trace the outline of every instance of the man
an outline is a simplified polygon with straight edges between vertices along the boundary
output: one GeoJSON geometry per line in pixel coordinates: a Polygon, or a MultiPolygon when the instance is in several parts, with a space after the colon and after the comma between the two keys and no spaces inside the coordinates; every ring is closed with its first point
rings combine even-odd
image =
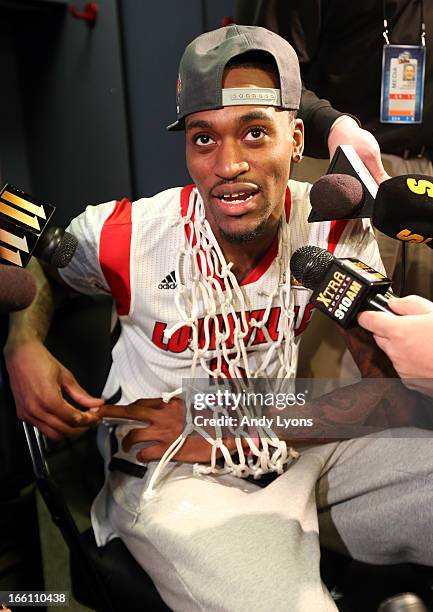
{"type": "MultiPolygon", "coordinates": [[[[119,406],[103,406],[74,385],[68,373],[41,346],[52,303],[48,281],[40,275],[41,298],[23,315],[15,317],[5,353],[19,416],[35,423],[53,437],[81,429],[103,416],[118,420],[112,436],[107,482],[93,504],[92,521],[99,546],[119,535],[152,578],[166,603],[175,610],[335,610],[335,605],[320,579],[317,504],[321,510],[322,542],[366,560],[378,562],[409,560],[429,562],[431,552],[423,532],[429,515],[419,515],[403,530],[402,518],[419,506],[420,490],[427,499],[431,491],[423,485],[425,465],[433,460],[426,432],[402,445],[400,440],[365,439],[292,450],[263,431],[245,441],[252,454],[247,460],[239,440],[207,440],[199,435],[182,437],[184,408],[179,396],[183,379],[191,378],[294,377],[299,339],[310,318],[309,292],[291,282],[289,255],[302,245],[316,244],[341,256],[359,254],[376,269],[381,265],[371,228],[362,221],[307,224],[309,185],[288,181],[291,161],[299,159],[303,145],[303,124],[296,116],[301,90],[299,64],[292,48],[280,37],[261,28],[231,26],[200,36],[188,46],[180,64],[175,129],[185,129],[187,165],[196,186],[172,189],[132,204],[124,200],[89,208],[70,224],[80,243],[73,262],[60,276],[67,285],[79,291],[112,293],[122,330],[113,352],[113,368],[105,392],[107,397],[120,388],[119,406]],[[238,475],[285,472],[264,489],[238,475]],[[60,399],[61,387],[90,411],[80,413],[60,399]],[[39,386],[54,387],[53,402],[45,407],[39,386]],[[411,442],[423,450],[422,465],[418,465],[411,442]],[[394,458],[398,456],[404,475],[394,473],[394,458]],[[190,462],[206,462],[197,470],[190,462]]],[[[379,371],[373,359],[366,358],[365,373],[372,377],[379,371]]]]}
{"type": "Polygon", "coordinates": [[[405,81],[414,81],[416,76],[416,73],[415,68],[413,64],[405,64],[404,67],[403,73],[403,77],[405,81]]]}

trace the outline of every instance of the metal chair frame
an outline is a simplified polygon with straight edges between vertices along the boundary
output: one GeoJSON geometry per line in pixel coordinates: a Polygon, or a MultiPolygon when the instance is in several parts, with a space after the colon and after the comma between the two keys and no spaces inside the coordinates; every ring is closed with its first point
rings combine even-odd
{"type": "MultiPolygon", "coordinates": [[[[102,612],[123,612],[118,600],[122,600],[122,594],[117,592],[117,604],[113,595],[113,579],[104,578],[104,567],[98,561],[103,558],[99,550],[93,550],[89,554],[89,546],[96,549],[96,543],[88,538],[89,530],[81,534],[66,502],[65,497],[50,471],[45,455],[46,450],[44,437],[35,426],[23,423],[26,438],[33,466],[37,487],[51,515],[53,521],[59,529],[68,547],[70,554],[71,576],[72,588],[75,596],[80,602],[80,596],[76,596],[76,592],[88,594],[83,599],[82,603],[102,612]],[[78,579],[79,585],[74,584],[78,579]]],[[[145,610],[148,606],[152,612],[165,612],[170,611],[160,598],[151,580],[135,560],[120,540],[116,538],[115,561],[131,567],[131,572],[137,580],[137,612],[145,610]]],[[[111,554],[109,548],[110,544],[101,549],[106,556],[111,554]]],[[[128,604],[128,612],[134,612],[128,604]]]]}

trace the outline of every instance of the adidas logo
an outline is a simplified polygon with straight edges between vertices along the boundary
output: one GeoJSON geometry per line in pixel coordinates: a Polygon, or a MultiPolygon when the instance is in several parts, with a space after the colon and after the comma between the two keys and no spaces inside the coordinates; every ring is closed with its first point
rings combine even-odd
{"type": "Polygon", "coordinates": [[[176,277],[175,271],[174,270],[166,276],[160,283],[158,286],[159,289],[176,289],[177,286],[176,277]]]}

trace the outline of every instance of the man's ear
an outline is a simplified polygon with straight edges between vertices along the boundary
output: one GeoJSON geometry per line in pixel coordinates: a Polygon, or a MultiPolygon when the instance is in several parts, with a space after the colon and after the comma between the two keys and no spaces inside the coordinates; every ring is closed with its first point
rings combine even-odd
{"type": "Polygon", "coordinates": [[[302,158],[304,147],[304,125],[302,119],[295,119],[294,124],[292,136],[293,141],[292,158],[293,162],[299,162],[302,158]]]}

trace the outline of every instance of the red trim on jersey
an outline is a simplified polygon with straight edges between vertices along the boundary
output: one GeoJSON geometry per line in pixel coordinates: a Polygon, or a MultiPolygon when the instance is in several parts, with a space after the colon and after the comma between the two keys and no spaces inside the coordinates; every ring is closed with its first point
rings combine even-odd
{"type": "MultiPolygon", "coordinates": [[[[186,217],[188,211],[189,205],[189,200],[192,192],[195,187],[195,184],[190,184],[182,188],[180,196],[180,205],[181,213],[182,217],[186,217]]],[[[191,229],[190,225],[185,225],[185,230],[188,241],[190,241],[191,235],[191,229]]],[[[196,242],[196,237],[194,233],[192,244],[195,246],[196,242]]],[[[192,223],[194,220],[194,216],[195,210],[192,211],[191,219],[192,223]]]]}
{"type": "MultiPolygon", "coordinates": [[[[264,256],[254,269],[252,269],[245,279],[239,284],[242,286],[255,282],[263,276],[277,256],[278,252],[278,234],[277,234],[271,244],[264,256]]],[[[291,210],[291,193],[288,187],[286,189],[284,206],[285,210],[286,222],[289,222],[291,210]]]]}
{"type": "Polygon", "coordinates": [[[130,201],[125,198],[116,202],[114,209],[103,225],[100,238],[99,259],[102,271],[111,290],[112,295],[116,303],[118,315],[127,315],[130,309],[131,299],[130,264],[130,255],[132,228],[131,216],[132,212],[132,206],[130,201]]]}
{"type": "Polygon", "coordinates": [[[289,223],[291,211],[291,193],[289,187],[286,188],[285,199],[285,208],[286,222],[289,223]]]}
{"type": "Polygon", "coordinates": [[[189,199],[193,189],[195,188],[195,184],[189,184],[191,185],[184,186],[181,191],[180,198],[181,215],[184,217],[187,215],[189,204],[189,199]]]}
{"type": "MultiPolygon", "coordinates": [[[[276,235],[269,248],[262,259],[255,268],[252,269],[244,280],[239,284],[242,286],[258,281],[266,272],[278,254],[278,235],[276,235]]],[[[180,196],[180,206],[182,218],[186,216],[188,209],[190,196],[195,186],[194,184],[182,188],[180,196]]],[[[289,222],[291,210],[291,193],[288,187],[286,189],[284,206],[285,210],[286,222],[289,222]]],[[[191,232],[190,227],[186,224],[185,229],[188,240],[190,239],[191,232]]],[[[215,276],[216,279],[222,284],[222,281],[219,277],[215,276]]],[[[195,236],[193,238],[193,246],[196,242],[195,236]]],[[[201,268],[201,262],[199,259],[199,265],[201,268]]],[[[209,267],[207,272],[209,275],[209,267]]]]}
{"type": "Polygon", "coordinates": [[[276,235],[273,240],[270,246],[260,262],[258,263],[256,267],[252,269],[244,280],[239,284],[242,286],[258,281],[268,269],[276,257],[278,253],[278,235],[276,235]]]}
{"type": "Polygon", "coordinates": [[[347,218],[343,220],[335,220],[331,221],[329,234],[328,237],[328,249],[333,255],[338,244],[342,234],[347,225],[348,221],[347,218]]]}

